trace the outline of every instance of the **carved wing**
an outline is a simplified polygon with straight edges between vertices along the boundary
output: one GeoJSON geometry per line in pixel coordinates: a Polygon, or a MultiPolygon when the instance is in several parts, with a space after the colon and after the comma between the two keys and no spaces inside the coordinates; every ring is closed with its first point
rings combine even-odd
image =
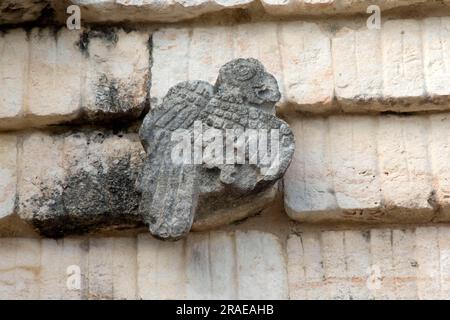
{"type": "Polygon", "coordinates": [[[275,181],[281,177],[287,169],[291,160],[294,149],[294,135],[286,122],[269,113],[264,111],[260,108],[246,105],[241,101],[236,100],[234,96],[219,95],[215,95],[199,116],[203,123],[210,127],[223,130],[230,129],[238,130],[245,132],[246,136],[245,140],[246,146],[245,159],[246,163],[255,163],[251,166],[245,166],[238,164],[231,165],[225,164],[216,166],[221,170],[221,174],[220,178],[223,183],[233,186],[240,190],[252,190],[265,183],[275,181]],[[249,135],[257,133],[259,139],[260,135],[265,135],[267,140],[266,144],[267,156],[264,161],[262,158],[265,150],[258,143],[257,153],[250,152],[250,146],[254,140],[249,139],[249,135]],[[272,138],[276,139],[272,145],[272,138]],[[270,130],[274,130],[273,134],[270,130]]]}
{"type": "Polygon", "coordinates": [[[187,81],[179,84],[171,88],[161,104],[149,113],[145,118],[139,134],[147,154],[143,169],[138,181],[138,189],[142,193],[140,211],[152,234],[159,238],[173,240],[177,239],[189,232],[193,222],[196,204],[196,169],[194,164],[174,163],[171,157],[173,149],[178,141],[172,141],[172,134],[178,129],[185,129],[189,137],[194,121],[198,119],[201,112],[206,106],[213,93],[213,89],[210,84],[200,81],[187,81]]]}

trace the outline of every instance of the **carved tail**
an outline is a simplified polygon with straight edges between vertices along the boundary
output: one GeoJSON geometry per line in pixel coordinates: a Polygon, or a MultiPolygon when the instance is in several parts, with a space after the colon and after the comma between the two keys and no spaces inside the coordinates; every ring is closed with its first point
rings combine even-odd
{"type": "Polygon", "coordinates": [[[196,169],[194,164],[176,164],[171,161],[171,143],[169,137],[169,132],[159,132],[158,140],[156,149],[151,153],[147,159],[144,170],[144,175],[141,179],[140,186],[142,193],[142,197],[140,210],[145,222],[149,227],[150,231],[154,236],[163,240],[176,240],[187,234],[190,230],[193,223],[198,194],[196,191],[196,169]]]}

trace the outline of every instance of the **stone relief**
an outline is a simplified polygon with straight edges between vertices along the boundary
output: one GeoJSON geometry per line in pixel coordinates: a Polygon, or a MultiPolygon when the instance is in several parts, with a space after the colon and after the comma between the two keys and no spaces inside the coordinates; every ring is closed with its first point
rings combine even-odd
{"type": "Polygon", "coordinates": [[[221,67],[215,86],[203,81],[188,81],[180,83],[170,89],[160,105],[153,109],[145,118],[139,133],[141,141],[147,154],[136,186],[141,195],[139,210],[140,214],[154,236],[164,240],[176,240],[187,234],[193,226],[201,229],[202,221],[210,220],[207,225],[224,223],[246,217],[253,211],[245,206],[249,203],[267,201],[267,195],[289,166],[294,150],[294,136],[287,123],[275,116],[275,104],[281,97],[275,77],[265,71],[264,67],[258,60],[250,58],[230,61],[221,67]],[[224,210],[231,215],[228,221],[219,216],[224,210]]]}

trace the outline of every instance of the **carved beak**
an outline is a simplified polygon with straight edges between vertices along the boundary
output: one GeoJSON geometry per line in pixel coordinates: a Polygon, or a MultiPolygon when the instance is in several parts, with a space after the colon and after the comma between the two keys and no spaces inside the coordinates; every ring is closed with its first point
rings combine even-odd
{"type": "Polygon", "coordinates": [[[263,101],[266,102],[275,103],[279,101],[281,97],[277,81],[274,76],[270,75],[271,74],[266,74],[264,78],[264,82],[257,88],[255,88],[257,97],[263,101]]]}

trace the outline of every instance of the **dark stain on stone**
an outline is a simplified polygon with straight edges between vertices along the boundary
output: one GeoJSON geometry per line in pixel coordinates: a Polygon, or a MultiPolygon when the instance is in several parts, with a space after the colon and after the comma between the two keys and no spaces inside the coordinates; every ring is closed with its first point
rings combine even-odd
{"type": "Polygon", "coordinates": [[[95,38],[99,38],[104,40],[114,46],[117,44],[118,40],[117,29],[114,27],[104,27],[100,28],[92,28],[88,30],[83,31],[80,35],[80,37],[76,44],[76,45],[85,57],[89,57],[89,44],[91,39],[95,38]]]}
{"type": "Polygon", "coordinates": [[[148,104],[148,99],[141,101],[136,101],[133,88],[128,88],[116,79],[110,79],[106,74],[102,74],[97,80],[95,102],[96,110],[84,109],[81,116],[83,122],[92,123],[96,122],[111,123],[115,122],[124,124],[139,118],[142,117],[142,113],[145,111],[148,104]]]}
{"type": "MultiPolygon", "coordinates": [[[[381,114],[379,115],[389,116],[406,117],[410,117],[416,115],[416,113],[412,112],[406,112],[388,111],[384,111],[379,113],[381,114]]],[[[395,107],[397,103],[393,102],[391,103],[392,107],[395,107]]]]}
{"type": "Polygon", "coordinates": [[[8,3],[6,7],[2,8],[1,11],[2,13],[11,14],[15,14],[19,16],[20,16],[26,13],[26,8],[20,6],[20,4],[14,3],[8,3]]]}
{"type": "Polygon", "coordinates": [[[89,33],[89,37],[92,38],[99,38],[104,40],[112,44],[112,45],[116,45],[119,39],[118,35],[117,34],[117,29],[114,27],[103,27],[101,28],[92,28],[89,33]]]}
{"type": "Polygon", "coordinates": [[[370,230],[366,230],[362,232],[362,235],[366,242],[370,242],[370,230]]]}
{"type": "Polygon", "coordinates": [[[119,91],[119,85],[116,79],[110,79],[104,74],[99,77],[97,84],[96,97],[96,105],[102,110],[110,110],[110,112],[121,112],[126,111],[130,107],[127,102],[120,98],[119,91]]]}
{"type": "Polygon", "coordinates": [[[87,31],[83,31],[80,35],[78,42],[77,41],[76,45],[85,57],[88,57],[89,55],[88,49],[89,45],[89,34],[87,31]]]}
{"type": "Polygon", "coordinates": [[[438,199],[437,200],[437,195],[435,190],[432,190],[429,195],[427,199],[428,204],[436,211],[438,211],[440,209],[440,205],[438,199]]]}
{"type": "MultiPolygon", "coordinates": [[[[58,238],[70,235],[80,235],[109,227],[120,228],[132,228],[144,226],[138,214],[139,195],[135,188],[135,182],[140,169],[136,162],[132,162],[131,155],[104,159],[90,158],[89,152],[86,156],[88,160],[85,166],[78,165],[82,159],[74,159],[68,168],[64,179],[53,184],[50,188],[44,183],[39,184],[41,195],[30,199],[27,203],[22,203],[22,210],[31,216],[28,220],[44,236],[52,238],[58,238]],[[46,208],[44,212],[40,212],[40,208],[46,208]]],[[[97,131],[91,131],[87,136],[86,144],[92,143],[101,144],[105,139],[105,133],[97,131]]]]}
{"type": "Polygon", "coordinates": [[[55,12],[47,0],[34,0],[33,3],[36,8],[40,6],[42,9],[36,20],[16,23],[8,23],[1,18],[1,13],[5,13],[9,15],[14,14],[15,18],[7,20],[14,21],[20,21],[24,15],[26,15],[29,9],[22,7],[17,3],[9,3],[7,7],[2,7],[2,4],[0,2],[0,29],[5,30],[18,28],[22,28],[28,31],[36,27],[42,28],[46,27],[50,27],[59,28],[65,26],[62,24],[57,22],[55,16],[55,12]]]}
{"type": "Polygon", "coordinates": [[[85,239],[80,243],[80,247],[83,251],[87,253],[90,250],[89,239],[85,239]]]}

